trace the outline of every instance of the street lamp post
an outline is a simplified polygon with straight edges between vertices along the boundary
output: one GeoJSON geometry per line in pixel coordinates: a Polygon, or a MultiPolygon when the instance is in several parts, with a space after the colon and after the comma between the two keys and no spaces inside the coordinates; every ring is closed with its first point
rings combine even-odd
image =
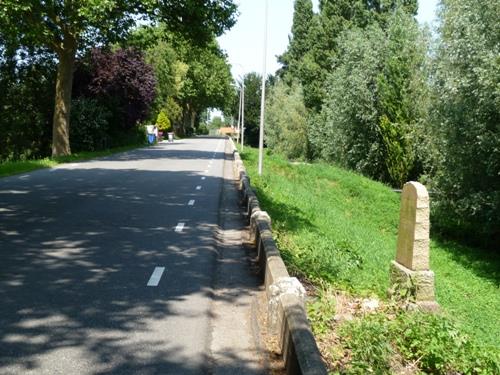
{"type": "Polygon", "coordinates": [[[241,148],[243,152],[244,145],[244,141],[245,121],[245,87],[244,78],[243,76],[242,83],[242,99],[241,101],[242,105],[241,118],[241,139],[240,137],[241,144],[241,148]]]}
{"type": "Polygon", "coordinates": [[[240,122],[242,110],[242,91],[240,87],[239,104],[238,120],[237,125],[238,133],[238,137],[241,137],[241,122],[240,122]]]}
{"type": "Polygon", "coordinates": [[[265,6],[264,29],[264,41],[263,64],[262,80],[261,95],[261,107],[260,116],[259,139],[259,151],[258,170],[258,174],[262,176],[263,160],[263,153],[264,131],[264,126],[265,104],[265,93],[266,71],[267,47],[267,40],[268,18],[268,0],[265,0],[265,6]]]}

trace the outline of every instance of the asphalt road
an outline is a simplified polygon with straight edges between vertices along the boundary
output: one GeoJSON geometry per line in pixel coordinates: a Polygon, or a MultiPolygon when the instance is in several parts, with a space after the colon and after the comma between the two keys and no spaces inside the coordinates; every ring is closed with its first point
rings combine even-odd
{"type": "Polygon", "coordinates": [[[219,218],[220,191],[223,185],[224,152],[225,140],[213,138],[183,140],[91,161],[63,165],[56,168],[0,179],[0,374],[191,374],[214,373],[211,352],[211,310],[214,276],[218,257],[214,234],[219,218]]]}

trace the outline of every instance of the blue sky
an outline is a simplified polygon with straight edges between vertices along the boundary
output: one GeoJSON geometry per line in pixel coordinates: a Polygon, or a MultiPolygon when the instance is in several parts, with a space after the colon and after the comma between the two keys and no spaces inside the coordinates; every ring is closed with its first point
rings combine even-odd
{"type": "MultiPolygon", "coordinates": [[[[238,0],[240,14],[236,24],[232,29],[218,39],[221,46],[226,52],[235,77],[253,71],[262,72],[263,61],[264,13],[265,0],[238,0]]],[[[269,0],[268,48],[266,61],[267,73],[274,73],[279,67],[276,57],[286,49],[293,18],[293,6],[294,0],[269,0]]],[[[417,18],[420,23],[431,23],[434,18],[436,7],[438,0],[419,0],[419,13],[417,18]]],[[[316,8],[319,0],[312,0],[316,8]]]]}

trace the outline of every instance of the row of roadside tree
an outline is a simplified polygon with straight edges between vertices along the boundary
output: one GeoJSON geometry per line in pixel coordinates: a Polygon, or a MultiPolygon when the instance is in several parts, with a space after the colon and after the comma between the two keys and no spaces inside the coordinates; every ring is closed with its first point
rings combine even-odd
{"type": "MultiPolygon", "coordinates": [[[[420,180],[433,192],[433,215],[434,229],[481,246],[496,247],[500,238],[500,27],[497,17],[500,12],[500,2],[493,0],[441,0],[438,9],[439,25],[435,31],[421,26],[416,22],[417,0],[366,1],[362,0],[319,0],[319,12],[314,12],[312,0],[296,0],[293,23],[288,48],[279,58],[283,66],[277,75],[268,79],[268,98],[266,112],[266,142],[270,150],[283,154],[290,159],[318,160],[343,166],[400,189],[408,180],[420,180]]],[[[245,77],[247,108],[258,101],[258,75],[252,73],[245,77]]],[[[258,115],[250,113],[246,117],[249,129],[248,142],[256,144],[252,131],[257,129],[258,115]]]]}
{"type": "Polygon", "coordinates": [[[165,3],[156,1],[70,2],[66,3],[19,1],[5,0],[0,17],[0,123],[0,161],[18,160],[65,155],[76,151],[97,150],[144,141],[143,124],[158,124],[162,131],[173,128],[180,137],[195,132],[201,115],[208,108],[215,107],[223,109],[232,102],[233,91],[230,69],[225,55],[218,45],[215,38],[234,24],[236,8],[232,1],[211,1],[165,3]]]}

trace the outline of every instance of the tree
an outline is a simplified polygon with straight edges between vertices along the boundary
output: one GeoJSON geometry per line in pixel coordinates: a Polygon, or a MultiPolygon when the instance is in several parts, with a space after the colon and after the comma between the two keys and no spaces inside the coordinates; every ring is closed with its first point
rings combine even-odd
{"type": "Polygon", "coordinates": [[[295,0],[294,7],[293,21],[291,33],[289,36],[289,43],[287,49],[282,55],[278,57],[278,61],[283,65],[278,74],[283,78],[287,74],[298,79],[298,74],[297,70],[304,56],[310,49],[310,29],[314,18],[313,5],[311,0],[295,0]]]}
{"type": "Polygon", "coordinates": [[[97,43],[105,43],[123,38],[134,24],[137,16],[152,21],[162,20],[173,29],[178,30],[203,41],[210,40],[214,34],[218,35],[235,23],[234,15],[236,7],[231,0],[162,1],[158,0],[110,0],[94,1],[80,0],[68,2],[17,0],[3,0],[0,21],[2,38],[17,38],[22,46],[45,46],[57,54],[58,59],[53,126],[53,140],[52,151],[53,155],[70,155],[69,130],[69,121],[74,64],[77,52],[97,43]]]}
{"type": "Polygon", "coordinates": [[[14,160],[45,157],[50,149],[50,137],[51,121],[53,114],[54,83],[56,68],[52,54],[42,49],[19,49],[18,44],[7,44],[7,41],[0,39],[0,156],[0,160],[14,160]]]}
{"type": "Polygon", "coordinates": [[[434,104],[433,108],[435,133],[438,137],[441,160],[437,181],[437,199],[434,208],[437,219],[436,223],[443,231],[466,238],[482,245],[489,245],[498,248],[500,237],[500,74],[499,66],[500,46],[500,30],[498,19],[500,12],[500,3],[495,0],[443,0],[440,12],[440,30],[441,36],[436,55],[436,70],[434,76],[434,104]]]}
{"type": "Polygon", "coordinates": [[[282,154],[290,159],[306,159],[308,155],[307,124],[307,111],[304,105],[303,98],[302,89],[299,85],[295,83],[290,87],[280,80],[270,90],[270,94],[266,106],[266,143],[270,149],[282,154]]]}
{"type": "Polygon", "coordinates": [[[133,49],[119,49],[113,52],[106,52],[99,49],[92,50],[88,65],[80,64],[75,75],[76,79],[75,92],[85,96],[98,99],[100,103],[104,104],[112,115],[110,120],[113,130],[128,130],[134,127],[137,123],[146,119],[156,94],[156,81],[152,67],[145,62],[141,53],[133,49]]]}
{"type": "Polygon", "coordinates": [[[405,12],[403,8],[395,11],[386,21],[385,30],[376,22],[364,29],[356,28],[345,31],[339,41],[339,54],[335,61],[336,68],[329,77],[328,82],[329,93],[323,109],[326,124],[316,123],[311,135],[311,143],[320,150],[320,155],[325,159],[337,162],[344,166],[399,187],[409,179],[417,179],[426,167],[425,153],[420,150],[429,143],[425,123],[428,106],[428,93],[424,68],[427,48],[426,40],[413,17],[405,12]]]}
{"type": "MultiPolygon", "coordinates": [[[[245,88],[245,103],[244,107],[245,111],[245,132],[244,139],[247,144],[255,147],[258,146],[259,138],[260,113],[261,97],[261,77],[258,73],[252,72],[244,75],[243,79],[245,88]]],[[[230,111],[233,116],[237,116],[239,103],[238,100],[234,100],[232,104],[233,106],[231,111],[230,111]]]]}
{"type": "Polygon", "coordinates": [[[178,96],[182,109],[182,126],[177,128],[176,131],[181,134],[194,131],[201,114],[208,108],[219,108],[224,110],[231,104],[234,93],[232,86],[233,81],[226,55],[220,48],[215,38],[211,42],[204,46],[194,46],[187,44],[185,40],[181,45],[176,46],[180,57],[188,66],[187,72],[178,96]]]}
{"type": "Polygon", "coordinates": [[[158,115],[157,118],[156,123],[160,131],[166,132],[170,131],[171,127],[171,124],[169,119],[165,110],[161,110],[158,115]]]}

